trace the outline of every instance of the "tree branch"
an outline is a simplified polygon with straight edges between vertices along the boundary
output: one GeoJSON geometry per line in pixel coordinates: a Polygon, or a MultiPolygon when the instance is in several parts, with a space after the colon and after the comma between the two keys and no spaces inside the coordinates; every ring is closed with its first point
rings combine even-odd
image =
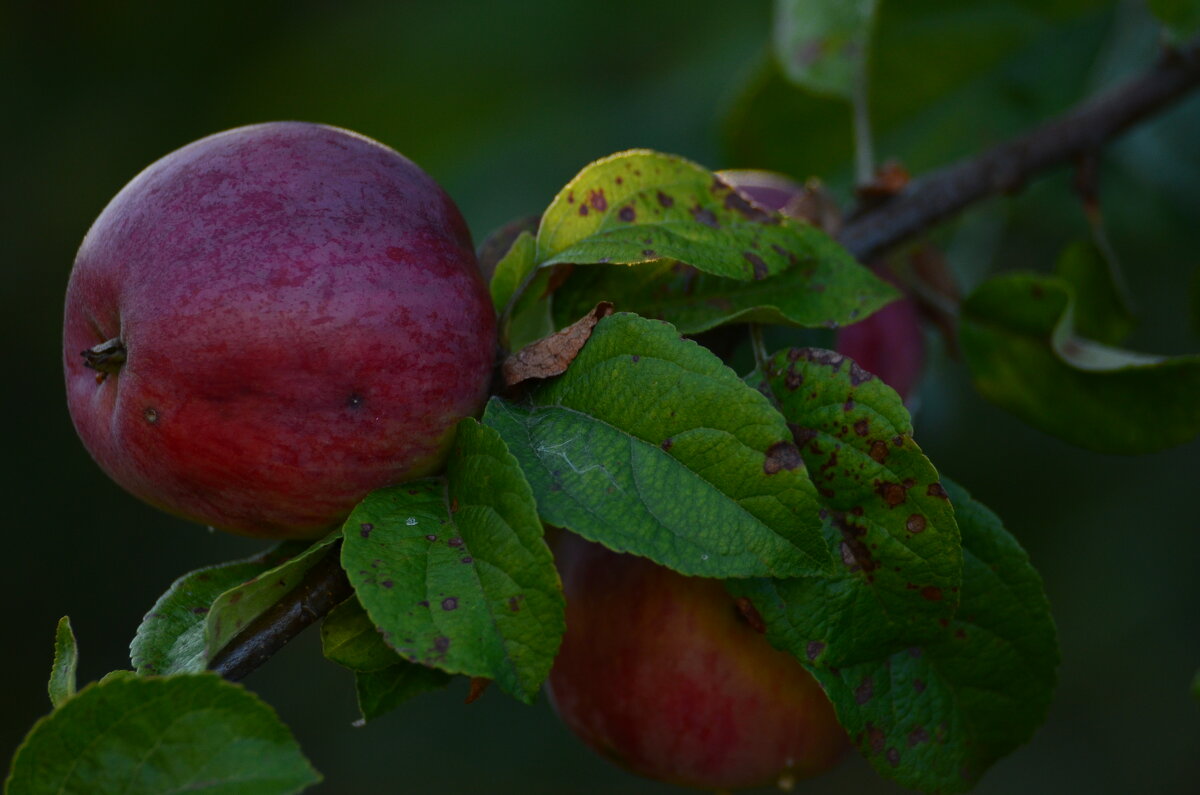
{"type": "Polygon", "coordinates": [[[1158,112],[1200,85],[1200,38],[1179,49],[1167,50],[1157,64],[1140,76],[1087,101],[1050,122],[978,156],[961,161],[915,180],[891,199],[845,224],[839,237],[843,245],[861,261],[867,261],[981,199],[997,194],[1017,192],[1035,174],[1091,154],[1133,125],[1158,112]]]}
{"type": "Polygon", "coordinates": [[[353,595],[353,590],[340,564],[340,539],[322,559],[309,570],[299,584],[247,626],[215,656],[208,667],[230,681],[239,681],[261,665],[303,630],[327,614],[337,605],[353,595]]]}
{"type": "MultiPolygon", "coordinates": [[[[912,182],[898,195],[845,224],[839,240],[860,260],[867,260],[987,196],[1018,191],[1031,176],[1094,152],[1129,127],[1159,111],[1200,84],[1200,40],[1181,49],[1168,51],[1158,64],[1139,77],[1072,110],[1057,119],[977,157],[963,161],[912,182]]],[[[248,626],[213,659],[210,668],[230,680],[238,681],[257,668],[299,633],[354,593],[339,562],[340,542],[310,570],[300,584],[248,626]]]]}

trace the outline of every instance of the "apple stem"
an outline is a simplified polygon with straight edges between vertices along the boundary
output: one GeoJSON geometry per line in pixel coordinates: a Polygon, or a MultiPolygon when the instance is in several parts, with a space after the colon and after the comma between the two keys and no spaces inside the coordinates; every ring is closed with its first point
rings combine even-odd
{"type": "Polygon", "coordinates": [[[126,360],[127,352],[122,340],[118,337],[112,339],[81,352],[85,360],[85,366],[104,374],[116,374],[126,360]]]}

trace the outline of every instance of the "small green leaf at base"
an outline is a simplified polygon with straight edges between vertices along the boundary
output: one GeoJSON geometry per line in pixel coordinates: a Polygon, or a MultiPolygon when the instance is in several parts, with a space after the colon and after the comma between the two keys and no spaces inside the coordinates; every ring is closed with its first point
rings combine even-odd
{"type": "Polygon", "coordinates": [[[130,646],[131,660],[138,673],[145,675],[166,675],[204,670],[209,660],[205,644],[205,622],[215,600],[222,594],[273,568],[304,549],[304,543],[287,542],[251,558],[206,567],[186,574],[177,579],[145,615],[130,646]]]}
{"type": "Polygon", "coordinates": [[[223,795],[289,795],[320,781],[319,775],[302,755],[293,737],[271,708],[244,689],[209,673],[166,678],[123,676],[90,685],[35,725],[17,752],[5,788],[6,795],[153,795],[189,791],[219,792],[223,795]]]}
{"type": "Polygon", "coordinates": [[[59,621],[56,629],[55,650],[50,679],[48,685],[48,692],[53,707],[59,707],[76,693],[76,674],[78,655],[76,640],[68,617],[64,616],[59,621]]]}
{"type": "Polygon", "coordinates": [[[296,552],[294,546],[286,548],[292,555],[265,572],[257,574],[250,580],[224,592],[213,601],[211,608],[205,615],[204,635],[206,660],[211,660],[252,621],[300,584],[306,574],[329,553],[329,547],[342,536],[340,529],[296,552]]]}

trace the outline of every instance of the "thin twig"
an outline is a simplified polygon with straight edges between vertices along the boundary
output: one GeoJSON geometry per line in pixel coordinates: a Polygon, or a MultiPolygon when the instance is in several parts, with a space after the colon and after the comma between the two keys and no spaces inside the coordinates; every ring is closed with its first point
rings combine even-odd
{"type": "Polygon", "coordinates": [[[867,261],[985,197],[1018,191],[1032,176],[1094,152],[1133,125],[1158,112],[1200,85],[1200,40],[1194,40],[1182,48],[1168,50],[1154,67],[1137,77],[1084,103],[1026,134],[998,146],[979,156],[966,159],[911,182],[904,190],[886,202],[847,223],[838,237],[844,246],[861,261],[867,261]]]}

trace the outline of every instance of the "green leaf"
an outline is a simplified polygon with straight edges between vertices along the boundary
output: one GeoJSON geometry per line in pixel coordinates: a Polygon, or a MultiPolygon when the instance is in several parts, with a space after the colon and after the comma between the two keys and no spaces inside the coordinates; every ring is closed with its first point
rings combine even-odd
{"type": "Polygon", "coordinates": [[[325,657],[356,672],[373,672],[396,665],[402,660],[385,642],[379,630],[371,620],[357,598],[351,598],[338,606],[326,616],[321,627],[322,648],[325,657]]]}
{"type": "Polygon", "coordinates": [[[506,309],[524,280],[536,269],[535,253],[536,245],[534,235],[527,231],[522,231],[504,256],[497,264],[490,283],[490,290],[494,306],[498,314],[506,309]]]}
{"type": "Polygon", "coordinates": [[[529,403],[516,404],[493,398],[483,420],[502,434],[533,488],[541,518],[618,551],[640,555],[688,575],[723,577],[809,573],[829,568],[829,555],[816,529],[816,496],[782,417],[708,350],[683,338],[668,324],[619,313],[601,320],[567,372],[533,391],[529,403]]]}
{"type": "Polygon", "coordinates": [[[363,722],[369,722],[391,711],[415,695],[443,687],[450,682],[451,676],[442,671],[405,660],[389,647],[357,598],[352,598],[335,608],[323,621],[321,631],[323,652],[327,658],[354,671],[357,698],[363,722]]]}
{"type": "Polygon", "coordinates": [[[393,710],[416,695],[445,687],[451,679],[450,675],[440,670],[402,660],[393,665],[377,671],[355,673],[356,694],[363,722],[367,723],[393,710]]]}
{"type": "Polygon", "coordinates": [[[744,281],[764,279],[794,266],[809,266],[825,260],[851,264],[853,260],[837,243],[815,227],[753,206],[713,173],[685,159],[646,150],[633,150],[606,157],[587,166],[560,191],[544,214],[538,234],[536,259],[540,268],[557,263],[595,264],[614,263],[634,264],[672,258],[714,275],[744,281]]]}
{"type": "Polygon", "coordinates": [[[1069,284],[1075,297],[1074,312],[1075,331],[1081,336],[1104,344],[1117,345],[1133,330],[1135,319],[1114,271],[1115,263],[1110,263],[1096,244],[1090,241],[1080,241],[1066,247],[1056,265],[1056,275],[1069,284]]]}
{"type": "Polygon", "coordinates": [[[248,581],[224,592],[217,597],[205,617],[204,637],[206,659],[211,660],[219,652],[246,626],[298,585],[310,569],[323,559],[329,548],[342,534],[338,529],[321,540],[313,543],[276,566],[256,575],[248,581]]]}
{"type": "Polygon", "coordinates": [[[250,692],[208,673],[167,678],[120,677],[90,685],[35,725],[16,754],[5,788],[6,795],[159,795],[171,792],[202,791],[233,795],[282,795],[299,792],[321,779],[303,756],[292,736],[270,708],[250,692]]]}
{"type": "Polygon", "coordinates": [[[185,574],[174,582],[145,616],[131,644],[131,661],[139,674],[147,675],[154,674],[162,675],[203,671],[212,657],[206,650],[205,624],[214,602],[220,595],[279,565],[304,549],[306,544],[302,542],[286,542],[252,558],[210,566],[185,574]]]}
{"type": "Polygon", "coordinates": [[[832,669],[820,668],[813,670],[857,746],[879,773],[907,787],[929,792],[960,792],[968,790],[991,764],[1030,739],[1035,729],[1044,721],[1054,688],[1059,657],[1055,629],[1040,578],[1023,549],[988,509],[973,500],[965,490],[947,481],[946,487],[955,506],[964,546],[964,574],[961,607],[938,638],[877,660],[832,669]]]}
{"type": "Polygon", "coordinates": [[[530,282],[517,298],[510,315],[501,327],[501,342],[509,351],[517,351],[529,344],[553,333],[557,330],[552,318],[553,292],[550,287],[555,276],[555,269],[538,270],[530,282]]]}
{"type": "Polygon", "coordinates": [[[1033,274],[1017,273],[995,277],[982,284],[962,305],[960,340],[978,392],[1035,427],[1077,445],[1102,452],[1134,454],[1151,452],[1187,442],[1200,432],[1200,412],[1196,408],[1196,395],[1200,393],[1200,355],[1161,357],[1123,351],[1074,336],[1072,292],[1068,284],[1060,279],[1033,274]]]}
{"type": "Polygon", "coordinates": [[[554,296],[555,325],[560,327],[585,313],[599,300],[611,301],[617,309],[672,323],[683,334],[695,334],[727,323],[746,322],[832,328],[862,320],[898,296],[896,290],[856,263],[826,258],[760,281],[742,282],[706,274],[677,262],[666,260],[634,267],[600,266],[577,269],[554,296]]]}
{"type": "Polygon", "coordinates": [[[817,349],[794,349],[778,353],[767,362],[766,371],[749,376],[750,384],[768,390],[789,423],[820,497],[824,537],[838,564],[834,572],[822,576],[727,583],[734,595],[750,598],[766,622],[771,642],[810,662],[834,667],[877,658],[920,640],[937,636],[957,606],[962,567],[959,530],[936,470],[913,441],[911,419],[895,391],[839,353],[817,349]]]}
{"type": "Polygon", "coordinates": [[[78,651],[75,637],[68,616],[63,616],[56,627],[55,649],[48,689],[51,704],[57,708],[76,694],[76,672],[78,661],[78,651]]]}
{"type": "Polygon", "coordinates": [[[1162,22],[1176,42],[1183,42],[1200,32],[1200,0],[1149,0],[1148,5],[1151,12],[1162,22]]]}
{"type": "Polygon", "coordinates": [[[776,0],[773,33],[775,54],[789,79],[808,90],[849,99],[854,93],[865,66],[871,29],[877,5],[876,0],[776,0]]]}
{"type": "Polygon", "coordinates": [[[341,560],[364,608],[389,645],[406,659],[449,672],[493,679],[507,692],[529,703],[548,673],[562,636],[564,608],[561,587],[530,489],[498,433],[471,420],[460,422],[444,479],[426,479],[371,493],[349,517],[341,560]]]}

